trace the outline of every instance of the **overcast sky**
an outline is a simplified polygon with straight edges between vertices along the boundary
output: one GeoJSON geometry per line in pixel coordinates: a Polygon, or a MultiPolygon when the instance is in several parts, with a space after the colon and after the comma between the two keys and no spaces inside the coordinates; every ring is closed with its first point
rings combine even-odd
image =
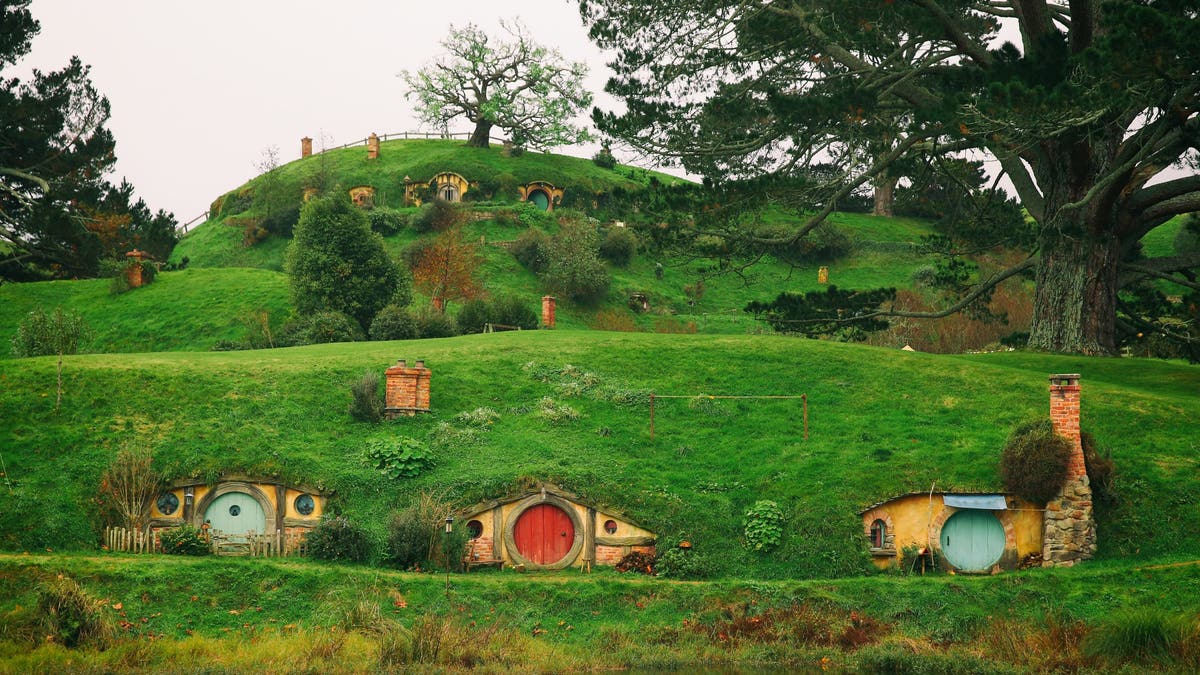
{"type": "MultiPolygon", "coordinates": [[[[473,22],[492,34],[499,33],[499,20],[519,17],[537,41],[591,67],[587,85],[604,108],[613,105],[601,92],[608,75],[605,56],[587,38],[575,3],[569,0],[460,0],[456,2],[391,2],[355,0],[207,0],[199,3],[165,0],[33,0],[30,11],[42,25],[31,52],[16,71],[60,69],[73,54],[92,67],[92,82],[112,103],[110,126],[117,142],[115,181],[126,176],[152,209],[172,210],[181,224],[204,212],[213,199],[256,175],[265,147],[278,145],[281,162],[299,158],[301,137],[312,136],[315,147],[340,145],[371,134],[419,130],[399,72],[418,69],[438,53],[449,28],[473,22]]],[[[594,148],[565,149],[558,152],[589,156],[594,148]]]]}

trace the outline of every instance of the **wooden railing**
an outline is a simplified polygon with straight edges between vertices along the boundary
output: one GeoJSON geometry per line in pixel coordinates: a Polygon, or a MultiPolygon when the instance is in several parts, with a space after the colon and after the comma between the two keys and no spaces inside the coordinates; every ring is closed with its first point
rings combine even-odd
{"type": "Polygon", "coordinates": [[[108,551],[139,553],[157,552],[161,549],[159,535],[152,530],[148,531],[134,530],[123,528],[106,527],[103,533],[103,542],[108,551]]]}
{"type": "MultiPolygon", "coordinates": [[[[252,531],[242,535],[230,535],[217,530],[210,530],[207,535],[213,554],[244,555],[255,557],[270,557],[303,556],[306,552],[304,533],[290,532],[278,532],[266,534],[258,534],[252,531]]],[[[153,530],[146,531],[123,528],[105,527],[103,534],[103,545],[108,551],[135,553],[152,553],[161,552],[161,533],[153,530]]]]}

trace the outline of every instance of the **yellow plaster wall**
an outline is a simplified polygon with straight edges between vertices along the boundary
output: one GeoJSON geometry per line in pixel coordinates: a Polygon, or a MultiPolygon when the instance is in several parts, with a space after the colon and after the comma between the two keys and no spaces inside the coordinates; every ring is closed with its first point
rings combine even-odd
{"type": "MultiPolygon", "coordinates": [[[[287,508],[285,517],[290,518],[318,521],[322,515],[325,503],[325,498],[315,494],[299,490],[288,488],[285,492],[285,500],[287,508]],[[297,512],[294,507],[295,499],[303,494],[311,494],[314,502],[314,510],[310,515],[304,516],[297,512]]],[[[273,488],[268,498],[274,499],[274,492],[273,488]]],[[[277,512],[281,512],[280,511],[277,504],[277,512]]]]}
{"type": "Polygon", "coordinates": [[[601,511],[597,511],[596,520],[596,537],[603,537],[609,536],[616,537],[654,536],[653,533],[622,520],[621,518],[601,511]],[[616,532],[609,534],[604,529],[605,522],[611,519],[616,523],[617,527],[616,532]]]}
{"type": "MultiPolygon", "coordinates": [[[[885,568],[900,562],[901,552],[906,546],[937,548],[940,534],[940,523],[944,523],[957,509],[945,506],[941,494],[931,496],[918,494],[901,497],[878,506],[863,514],[864,531],[868,530],[872,522],[878,518],[886,520],[884,514],[890,517],[892,533],[897,557],[873,556],[873,563],[880,568],[885,568]]],[[[1017,498],[1009,497],[1010,510],[994,512],[1003,526],[1012,526],[1013,542],[1006,541],[1006,550],[1015,542],[1017,558],[1042,551],[1043,525],[1043,511],[1035,506],[1017,498]]]]}
{"type": "MultiPolygon", "coordinates": [[[[637,536],[653,537],[654,533],[639,527],[635,526],[615,515],[597,511],[595,530],[595,536],[600,537],[612,536],[616,537],[637,536]],[[603,528],[605,520],[613,519],[617,524],[617,532],[611,535],[607,534],[603,528]]],[[[502,558],[509,564],[515,563],[504,540],[504,531],[494,532],[492,508],[466,515],[462,522],[464,527],[471,520],[478,520],[482,526],[481,538],[490,538],[499,543],[502,558]]],[[[506,528],[518,506],[526,500],[522,499],[501,506],[501,528],[506,528]]],[[[585,505],[569,502],[585,529],[588,521],[588,509],[585,505]]],[[[572,564],[573,568],[583,565],[585,556],[582,550],[578,558],[572,564]]]]}
{"type": "MultiPolygon", "coordinates": [[[[295,512],[291,505],[297,496],[306,492],[289,488],[285,492],[285,498],[288,509],[286,517],[291,518],[318,521],[323,514],[326,498],[312,493],[314,500],[314,512],[309,516],[302,516],[295,512]]],[[[168,490],[178,498],[180,505],[174,513],[168,516],[159,511],[156,497],[151,506],[151,517],[156,519],[171,520],[182,520],[185,504],[186,487],[179,487],[168,490]]],[[[277,501],[276,484],[250,483],[256,488],[261,491],[278,514],[282,514],[281,506],[277,501]]],[[[207,494],[222,484],[212,486],[202,485],[191,486],[193,493],[193,508],[198,509],[207,494]]]]}

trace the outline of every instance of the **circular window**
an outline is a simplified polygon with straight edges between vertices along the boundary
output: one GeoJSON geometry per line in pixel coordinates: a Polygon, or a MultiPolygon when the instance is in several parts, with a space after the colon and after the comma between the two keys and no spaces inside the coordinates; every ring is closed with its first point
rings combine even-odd
{"type": "Polygon", "coordinates": [[[312,514],[315,508],[315,503],[313,497],[308,494],[301,494],[294,499],[294,507],[296,512],[303,516],[307,516],[312,514]]]}
{"type": "Polygon", "coordinates": [[[617,523],[613,520],[609,519],[604,524],[604,530],[610,535],[615,534],[618,528],[617,523]]]}
{"type": "Polygon", "coordinates": [[[239,515],[241,511],[240,505],[235,504],[230,506],[228,511],[230,515],[235,517],[239,515]]]}
{"type": "Polygon", "coordinates": [[[478,539],[482,534],[483,530],[483,526],[481,522],[477,520],[470,520],[467,524],[469,534],[471,539],[478,539]]]}
{"type": "Polygon", "coordinates": [[[156,503],[159,512],[165,515],[171,515],[178,509],[179,503],[179,499],[174,493],[168,492],[159,496],[156,503]]]}

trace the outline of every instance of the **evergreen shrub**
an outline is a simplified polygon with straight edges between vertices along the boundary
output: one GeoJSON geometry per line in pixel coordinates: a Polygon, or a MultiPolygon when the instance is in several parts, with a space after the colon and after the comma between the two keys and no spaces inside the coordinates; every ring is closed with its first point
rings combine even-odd
{"type": "Polygon", "coordinates": [[[625,227],[614,227],[609,229],[599,248],[600,256],[617,267],[626,267],[631,263],[637,252],[638,242],[636,236],[625,227]]]}
{"type": "Polygon", "coordinates": [[[1071,443],[1054,432],[1052,420],[1045,418],[1021,424],[1010,436],[1002,452],[1000,466],[1001,477],[1006,490],[1036,504],[1043,504],[1054,498],[1065,482],[1071,453],[1071,443]]]}
{"type": "Polygon", "coordinates": [[[205,533],[202,530],[186,523],[167,530],[161,533],[160,540],[162,553],[176,555],[203,556],[211,553],[211,545],[205,533]]]}
{"type": "Polygon", "coordinates": [[[512,244],[509,251],[520,264],[534,274],[541,274],[547,267],[549,255],[548,250],[548,238],[542,231],[535,229],[529,229],[522,233],[512,244]]]}
{"type": "Polygon", "coordinates": [[[423,204],[411,223],[414,229],[419,233],[439,232],[447,230],[461,223],[464,215],[461,207],[454,203],[438,198],[423,204]]]}
{"type": "Polygon", "coordinates": [[[371,210],[368,214],[371,229],[376,232],[384,236],[392,236],[408,225],[408,216],[395,209],[382,207],[371,210]]]}
{"type": "Polygon", "coordinates": [[[358,525],[344,516],[324,516],[318,525],[307,534],[305,541],[308,556],[320,560],[342,562],[363,562],[370,557],[372,549],[371,540],[365,531],[358,525]]]}
{"type": "Polygon", "coordinates": [[[453,318],[446,314],[428,309],[417,312],[414,316],[418,329],[419,337],[423,339],[453,337],[459,334],[458,326],[453,318]]]}
{"type": "Polygon", "coordinates": [[[369,332],[370,339],[374,341],[401,340],[416,339],[419,335],[420,327],[417,320],[407,308],[396,304],[391,304],[386,306],[376,315],[371,324],[369,332]]]}

